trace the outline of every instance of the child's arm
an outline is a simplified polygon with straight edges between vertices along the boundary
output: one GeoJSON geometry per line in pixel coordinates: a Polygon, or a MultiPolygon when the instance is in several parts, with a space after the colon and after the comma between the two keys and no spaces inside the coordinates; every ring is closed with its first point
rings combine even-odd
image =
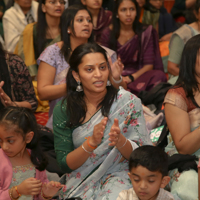
{"type": "Polygon", "coordinates": [[[19,194],[24,195],[36,195],[40,193],[42,184],[40,180],[36,180],[35,178],[28,178],[16,187],[17,188],[13,187],[10,189],[4,190],[4,189],[1,185],[0,190],[0,199],[11,199],[11,196],[13,199],[17,199],[19,196],[19,194]]]}

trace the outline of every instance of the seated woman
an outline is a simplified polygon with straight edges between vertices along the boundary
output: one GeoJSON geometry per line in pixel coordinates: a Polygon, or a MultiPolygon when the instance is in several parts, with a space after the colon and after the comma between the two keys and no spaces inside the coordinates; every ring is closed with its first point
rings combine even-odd
{"type": "MultiPolygon", "coordinates": [[[[200,33],[199,27],[200,19],[200,0],[197,0],[195,6],[195,10],[197,21],[193,23],[188,25],[186,24],[174,32],[171,38],[169,46],[170,52],[168,60],[168,71],[171,75],[176,76],[178,76],[179,72],[179,66],[181,58],[182,53],[186,42],[192,37],[200,33]]],[[[174,77],[171,81],[171,82],[173,85],[176,81],[178,77],[174,77]]]]}
{"type": "MultiPolygon", "coordinates": [[[[200,59],[200,34],[191,38],[186,44],[183,51],[180,63],[180,68],[179,77],[176,83],[172,89],[170,89],[166,95],[164,102],[165,106],[165,114],[168,127],[171,134],[168,139],[169,143],[166,150],[170,156],[176,153],[185,154],[193,154],[200,158],[200,126],[199,128],[200,120],[200,77],[200,59]]],[[[188,199],[193,200],[198,199],[198,173],[194,170],[190,170],[179,173],[177,169],[170,171],[171,181],[171,192],[177,195],[180,199],[184,200],[188,199]]]]}
{"type": "Polygon", "coordinates": [[[3,49],[1,43],[0,44],[0,97],[0,109],[10,106],[26,107],[30,109],[34,112],[36,110],[37,106],[37,101],[32,83],[30,75],[26,66],[23,61],[19,56],[11,54],[6,53],[3,49]]]}
{"type": "Polygon", "coordinates": [[[140,145],[151,144],[149,136],[146,129],[141,102],[137,97],[123,89],[122,87],[118,90],[110,83],[111,71],[105,50],[95,43],[87,43],[77,47],[73,52],[69,61],[70,68],[66,78],[67,84],[67,96],[55,106],[53,117],[53,124],[55,148],[58,162],[63,171],[67,173],[66,178],[66,185],[61,192],[61,197],[68,198],[74,196],[95,200],[104,199],[116,199],[121,190],[131,188],[131,183],[127,173],[128,167],[128,160],[132,151],[140,145]]]}
{"type": "Polygon", "coordinates": [[[32,0],[27,1],[21,0],[17,0],[11,8],[6,11],[3,17],[3,26],[4,32],[5,46],[6,50],[12,53],[14,52],[16,46],[18,41],[19,41],[20,36],[27,24],[32,23],[37,21],[37,16],[38,4],[36,1],[32,0]]]}
{"type": "MultiPolygon", "coordinates": [[[[68,65],[69,58],[74,49],[81,44],[93,41],[92,28],[93,28],[91,20],[92,18],[89,12],[84,6],[80,5],[74,5],[67,8],[64,12],[61,18],[61,39],[62,41],[48,47],[45,50],[41,55],[38,60],[39,65],[38,76],[38,93],[41,100],[50,100],[49,105],[50,105],[49,116],[49,120],[46,126],[52,129],[52,117],[53,109],[56,104],[62,97],[66,95],[66,82],[65,78],[69,68],[69,63],[68,65]]],[[[120,67],[121,65],[120,61],[117,61],[115,70],[113,70],[113,77],[117,82],[120,82],[119,78],[119,74],[121,74],[121,67],[117,70],[118,62],[120,67]]],[[[115,60],[115,54],[113,54],[113,58],[111,55],[111,59],[115,60]]]]}
{"type": "Polygon", "coordinates": [[[36,61],[44,49],[48,46],[60,41],[60,18],[64,10],[65,1],[63,0],[41,0],[39,1],[38,12],[38,22],[36,23],[32,23],[26,26],[20,38],[15,50],[15,54],[19,55],[22,59],[23,58],[25,63],[29,70],[31,76],[33,77],[37,75],[38,67],[36,61]]]}
{"type": "Polygon", "coordinates": [[[103,0],[97,0],[99,1],[93,0],[81,0],[82,4],[86,6],[89,11],[91,12],[92,16],[93,24],[93,28],[94,38],[96,42],[99,42],[101,35],[102,31],[111,24],[112,16],[112,12],[108,10],[104,10],[102,6],[103,0]]]}
{"type": "Polygon", "coordinates": [[[137,94],[143,90],[150,90],[158,83],[166,81],[166,77],[163,71],[163,66],[160,54],[158,42],[158,37],[155,29],[151,26],[143,26],[139,21],[139,8],[138,4],[136,0],[117,0],[115,5],[115,9],[113,13],[113,25],[103,31],[101,38],[101,44],[110,48],[117,51],[117,53],[121,60],[124,65],[123,76],[123,80],[128,84],[127,87],[132,93],[137,94]]]}

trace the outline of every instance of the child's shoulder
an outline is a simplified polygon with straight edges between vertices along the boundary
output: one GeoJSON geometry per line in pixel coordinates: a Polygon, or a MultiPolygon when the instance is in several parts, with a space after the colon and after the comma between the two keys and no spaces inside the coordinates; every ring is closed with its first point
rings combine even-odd
{"type": "Polygon", "coordinates": [[[159,194],[157,198],[155,199],[157,200],[161,199],[170,200],[174,200],[174,198],[172,194],[166,190],[162,188],[160,188],[159,194]]]}
{"type": "Polygon", "coordinates": [[[127,190],[123,190],[120,192],[118,197],[117,200],[130,200],[128,199],[135,200],[139,200],[134,190],[132,189],[134,188],[131,188],[127,190]]]}

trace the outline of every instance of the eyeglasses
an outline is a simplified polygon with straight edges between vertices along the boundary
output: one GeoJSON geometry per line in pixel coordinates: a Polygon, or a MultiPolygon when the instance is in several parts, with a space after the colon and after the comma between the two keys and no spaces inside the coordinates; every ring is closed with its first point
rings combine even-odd
{"type": "Polygon", "coordinates": [[[51,0],[47,2],[53,5],[55,5],[59,3],[63,5],[65,5],[66,1],[65,3],[65,0],[51,0]]]}

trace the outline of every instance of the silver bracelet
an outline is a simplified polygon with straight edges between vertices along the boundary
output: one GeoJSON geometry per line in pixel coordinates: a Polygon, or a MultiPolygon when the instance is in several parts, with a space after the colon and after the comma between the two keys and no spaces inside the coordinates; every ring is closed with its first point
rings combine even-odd
{"type": "Polygon", "coordinates": [[[87,151],[84,147],[82,143],[82,149],[86,152],[90,154],[93,152],[87,151]]]}
{"type": "Polygon", "coordinates": [[[126,140],[124,144],[122,144],[124,145],[116,149],[121,149],[122,148],[126,145],[127,141],[127,137],[126,140]]]}
{"type": "Polygon", "coordinates": [[[115,80],[112,76],[112,80],[114,81],[114,83],[118,84],[122,82],[122,76],[120,74],[120,80],[116,81],[118,80],[115,80]]]}

